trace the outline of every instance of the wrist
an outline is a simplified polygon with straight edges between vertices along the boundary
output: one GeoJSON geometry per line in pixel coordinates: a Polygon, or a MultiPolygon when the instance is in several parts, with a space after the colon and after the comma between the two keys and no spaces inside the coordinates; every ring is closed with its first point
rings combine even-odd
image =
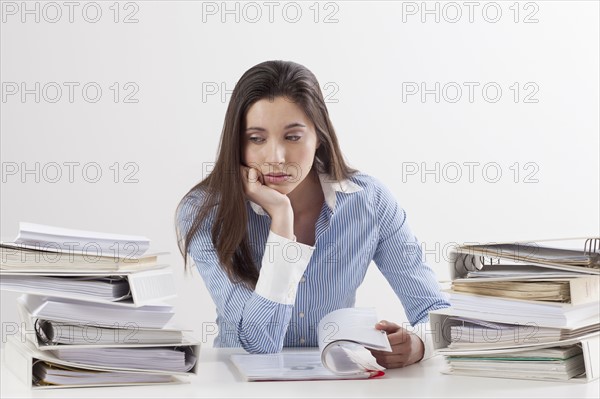
{"type": "Polygon", "coordinates": [[[425,350],[425,345],[421,338],[417,335],[413,333],[410,334],[411,338],[411,341],[412,351],[414,355],[414,363],[421,361],[423,359],[425,350]]]}
{"type": "Polygon", "coordinates": [[[294,233],[293,229],[294,221],[294,217],[292,209],[290,205],[289,209],[283,208],[278,209],[270,214],[271,218],[271,230],[275,233],[283,237],[293,240],[294,238],[294,233]]]}
{"type": "Polygon", "coordinates": [[[288,217],[289,213],[293,215],[293,209],[290,200],[286,195],[280,202],[274,205],[267,207],[263,207],[264,209],[269,215],[272,219],[276,218],[288,217]]]}

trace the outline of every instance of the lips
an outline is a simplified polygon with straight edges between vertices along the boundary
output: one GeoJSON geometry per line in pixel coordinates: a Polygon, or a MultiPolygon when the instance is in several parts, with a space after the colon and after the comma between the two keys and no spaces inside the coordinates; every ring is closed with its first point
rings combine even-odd
{"type": "Polygon", "coordinates": [[[291,176],[287,174],[279,173],[270,173],[264,175],[264,179],[266,183],[275,184],[285,184],[291,176]]]}

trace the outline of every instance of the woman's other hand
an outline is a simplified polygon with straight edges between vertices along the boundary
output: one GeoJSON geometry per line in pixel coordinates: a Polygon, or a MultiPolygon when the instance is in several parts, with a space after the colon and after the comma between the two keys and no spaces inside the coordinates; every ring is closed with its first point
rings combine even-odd
{"type": "Polygon", "coordinates": [[[394,323],[383,320],[375,325],[375,329],[387,331],[386,332],[393,352],[388,352],[369,349],[373,355],[381,366],[388,368],[395,368],[404,367],[417,362],[423,358],[424,354],[424,345],[420,338],[414,334],[394,323]]]}

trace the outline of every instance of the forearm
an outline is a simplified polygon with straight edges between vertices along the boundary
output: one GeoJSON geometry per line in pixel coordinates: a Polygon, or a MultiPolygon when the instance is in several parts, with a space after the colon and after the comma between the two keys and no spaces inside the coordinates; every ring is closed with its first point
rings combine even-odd
{"type": "Polygon", "coordinates": [[[284,237],[290,240],[294,240],[294,217],[293,210],[290,205],[285,207],[282,207],[272,211],[268,211],[271,217],[271,224],[270,229],[276,234],[282,237],[284,237]]]}
{"type": "Polygon", "coordinates": [[[237,330],[238,339],[244,349],[250,353],[277,353],[282,350],[285,337],[292,313],[292,306],[271,301],[255,293],[246,304],[242,317],[237,330]]]}
{"type": "Polygon", "coordinates": [[[315,248],[307,245],[295,242],[278,234],[271,230],[267,240],[260,273],[254,292],[250,298],[244,305],[244,309],[239,327],[239,338],[244,348],[250,352],[269,353],[281,351],[291,316],[298,286],[315,248]]]}

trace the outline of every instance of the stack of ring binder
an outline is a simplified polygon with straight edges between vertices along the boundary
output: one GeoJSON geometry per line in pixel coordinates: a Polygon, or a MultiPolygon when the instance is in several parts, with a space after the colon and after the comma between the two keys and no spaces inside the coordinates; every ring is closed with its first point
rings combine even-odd
{"type": "Polygon", "coordinates": [[[172,326],[173,307],[163,302],[177,295],[172,271],[169,265],[157,263],[158,254],[144,254],[150,240],[138,237],[67,230],[25,223],[27,234],[20,234],[14,242],[0,244],[0,289],[24,293],[17,300],[17,309],[21,320],[19,332],[8,336],[4,350],[5,362],[8,368],[33,389],[104,386],[173,384],[189,382],[185,377],[196,374],[200,343],[183,330],[172,326]],[[84,248],[92,246],[106,248],[136,248],[135,254],[122,257],[91,255],[69,249],[75,247],[84,248]],[[29,237],[24,242],[20,237],[29,237]]]}
{"type": "Polygon", "coordinates": [[[430,312],[430,320],[434,335],[434,345],[436,352],[445,356],[447,367],[443,372],[448,374],[508,378],[588,382],[599,378],[600,343],[600,238],[580,238],[463,245],[452,250],[449,264],[452,286],[448,290],[451,307],[430,312]]]}

